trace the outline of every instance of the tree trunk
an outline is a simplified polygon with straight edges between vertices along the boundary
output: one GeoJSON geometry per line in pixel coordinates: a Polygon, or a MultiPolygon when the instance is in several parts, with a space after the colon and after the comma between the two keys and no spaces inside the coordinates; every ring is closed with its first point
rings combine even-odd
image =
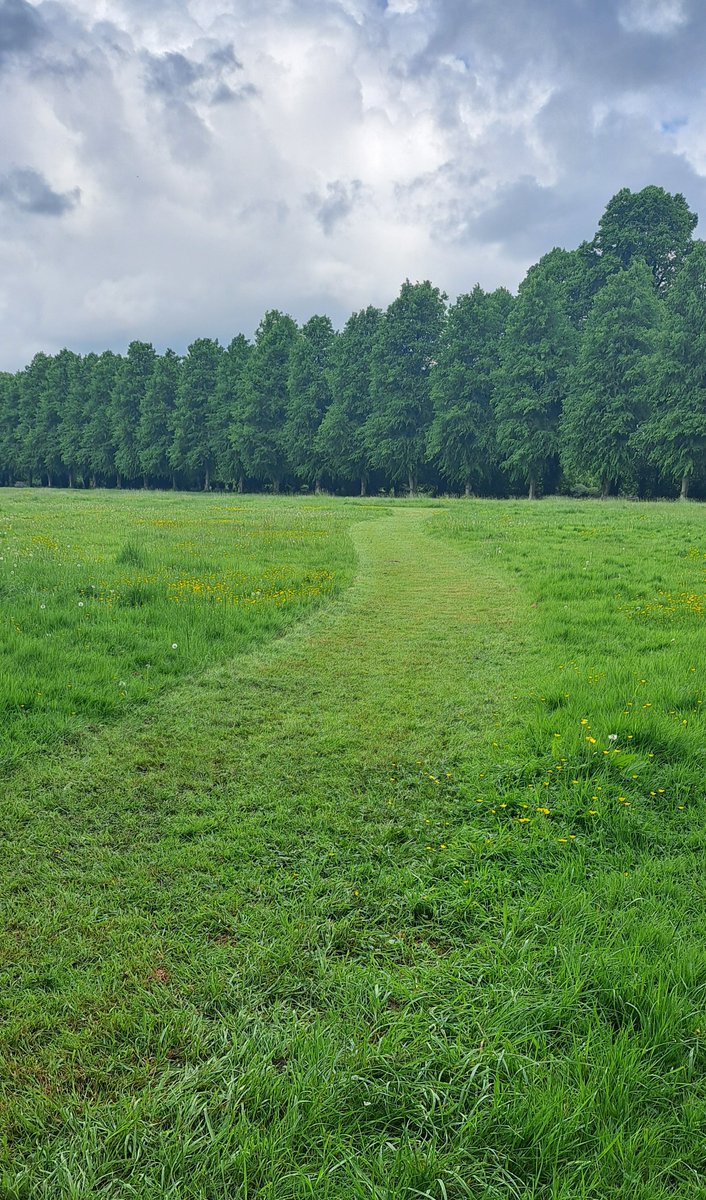
{"type": "Polygon", "coordinates": [[[690,480],[689,474],[683,474],[681,482],[681,487],[679,499],[684,501],[688,499],[690,480]]]}
{"type": "Polygon", "coordinates": [[[116,478],[116,487],[119,489],[123,488],[122,487],[122,478],[119,472],[116,478]]]}
{"type": "Polygon", "coordinates": [[[321,481],[318,477],[315,482],[315,495],[322,495],[322,490],[321,481]]]}
{"type": "Polygon", "coordinates": [[[601,492],[601,498],[606,499],[610,497],[612,492],[612,480],[608,478],[604,478],[602,481],[601,492]]]}
{"type": "Polygon", "coordinates": [[[408,476],[408,486],[410,499],[416,497],[417,491],[417,483],[416,474],[410,469],[408,476]]]}
{"type": "Polygon", "coordinates": [[[208,467],[206,467],[205,474],[203,490],[208,492],[210,489],[210,472],[208,467]]]}
{"type": "Polygon", "coordinates": [[[535,500],[537,497],[536,482],[534,477],[532,476],[529,481],[529,489],[528,496],[529,500],[535,500]]]}
{"type": "Polygon", "coordinates": [[[280,479],[273,479],[272,484],[273,494],[279,494],[280,490],[280,479]]]}
{"type": "Polygon", "coordinates": [[[361,475],[360,482],[360,496],[364,498],[367,494],[367,482],[365,477],[361,475]]]}
{"type": "Polygon", "coordinates": [[[466,481],[464,495],[466,498],[470,498],[472,494],[470,481],[466,481]]]}
{"type": "Polygon", "coordinates": [[[53,486],[52,481],[52,476],[50,472],[47,472],[47,487],[51,488],[53,486]]]}
{"type": "Polygon", "coordinates": [[[148,479],[147,475],[143,475],[143,490],[147,490],[148,488],[148,479]]]}
{"type": "Polygon", "coordinates": [[[173,472],[172,475],[171,480],[171,484],[172,490],[176,490],[177,485],[175,472],[173,472]]]}
{"type": "Polygon", "coordinates": [[[73,489],[74,486],[73,473],[70,469],[68,473],[68,477],[69,489],[73,489]]]}
{"type": "Polygon", "coordinates": [[[238,493],[242,494],[245,489],[245,482],[244,477],[242,474],[239,476],[237,488],[238,493]]]}

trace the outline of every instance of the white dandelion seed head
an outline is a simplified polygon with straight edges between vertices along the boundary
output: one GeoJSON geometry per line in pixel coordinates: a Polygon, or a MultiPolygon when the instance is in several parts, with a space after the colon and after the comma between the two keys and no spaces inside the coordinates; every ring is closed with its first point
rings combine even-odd
{"type": "Polygon", "coordinates": [[[616,741],[618,740],[618,736],[616,733],[612,733],[608,735],[608,740],[611,741],[616,741]]]}
{"type": "Polygon", "coordinates": [[[174,650],[178,649],[178,644],[176,643],[172,643],[172,650],[174,650]]]}
{"type": "Polygon", "coordinates": [[[43,603],[40,605],[40,609],[44,610],[46,607],[47,606],[43,603]]]}
{"type": "Polygon", "coordinates": [[[84,602],[80,601],[79,603],[78,601],[78,607],[84,607],[84,602]]]}

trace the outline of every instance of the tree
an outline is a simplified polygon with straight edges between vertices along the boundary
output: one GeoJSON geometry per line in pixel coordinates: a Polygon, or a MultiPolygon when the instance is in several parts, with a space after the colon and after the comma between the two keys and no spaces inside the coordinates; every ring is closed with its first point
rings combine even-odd
{"type": "Polygon", "coordinates": [[[183,361],[173,415],[173,438],[169,453],[169,461],[174,469],[193,473],[203,480],[203,489],[208,491],[214,460],[214,452],[210,436],[210,409],[216,389],[217,369],[222,350],[218,342],[207,338],[199,338],[191,344],[183,361]]]}
{"type": "Polygon", "coordinates": [[[83,477],[86,471],[87,459],[84,443],[84,432],[90,411],[90,393],[91,375],[98,357],[94,354],[90,354],[84,358],[77,358],[70,378],[65,402],[61,410],[58,435],[62,462],[68,474],[69,487],[73,487],[78,476],[83,477]]]}
{"type": "Polygon", "coordinates": [[[122,370],[124,359],[110,351],[105,351],[92,363],[88,383],[88,404],[87,419],[81,439],[81,448],[90,477],[91,486],[95,486],[99,481],[105,484],[115,482],[116,474],[114,428],[112,405],[116,381],[122,370]]]}
{"type": "Polygon", "coordinates": [[[131,481],[137,479],[142,474],[137,437],[141,407],[147,386],[155,365],[156,353],[151,343],[134,341],[129,344],[126,358],[121,361],[120,369],[116,377],[111,400],[111,421],[115,453],[115,464],[119,487],[123,478],[131,481]]]}
{"type": "Polygon", "coordinates": [[[279,491],[286,471],[287,459],[284,435],[284,425],[286,414],[290,357],[297,335],[297,326],[292,318],[274,309],[265,315],[256,332],[255,343],[244,374],[241,402],[238,406],[233,427],[234,442],[239,449],[245,473],[252,478],[269,482],[275,492],[279,491]]]}
{"type": "Polygon", "coordinates": [[[316,442],[316,435],[331,400],[329,373],[335,336],[331,320],[326,316],[313,316],[300,330],[292,347],[289,366],[287,412],[284,433],[290,467],[297,478],[307,483],[314,483],[317,494],[321,489],[323,466],[316,442]]]}
{"type": "Polygon", "coordinates": [[[668,476],[680,483],[680,498],[687,499],[692,479],[706,479],[706,243],[699,241],[694,246],[671,287],[665,303],[665,314],[651,390],[651,412],[635,440],[646,456],[668,476]]]}
{"type": "Polygon", "coordinates": [[[597,296],[586,324],[561,423],[562,459],[570,470],[586,473],[600,479],[603,497],[608,496],[623,478],[631,474],[636,453],[632,440],[639,423],[647,413],[650,381],[654,370],[653,358],[662,307],[654,291],[651,272],[643,260],[636,258],[628,268],[611,277],[597,296]]]}
{"type": "Polygon", "coordinates": [[[249,341],[241,334],[232,339],[228,347],[219,357],[215,391],[211,404],[209,420],[209,435],[214,457],[214,476],[225,485],[237,482],[239,491],[243,491],[245,482],[243,463],[233,434],[239,405],[242,400],[245,375],[252,347],[249,341]]]}
{"type": "Polygon", "coordinates": [[[365,428],[371,409],[371,382],[373,345],[383,320],[382,310],[369,306],[350,317],[334,344],[329,376],[332,399],[316,434],[315,447],[322,469],[335,479],[348,483],[359,479],[361,496],[366,493],[369,474],[369,460],[365,437],[365,428]]]}
{"type": "Polygon", "coordinates": [[[606,276],[614,271],[628,267],[635,257],[643,259],[650,268],[657,291],[663,294],[667,291],[675,275],[692,246],[692,235],[698,219],[697,215],[690,211],[682,193],[673,195],[658,186],[651,185],[636,194],[624,187],[610,200],[600,221],[593,243],[594,255],[603,260],[603,269],[606,276]]]}
{"type": "Polygon", "coordinates": [[[500,341],[512,302],[511,294],[503,288],[488,294],[477,284],[470,294],[460,296],[450,310],[441,343],[438,362],[432,375],[431,392],[434,415],[427,437],[427,453],[437,464],[442,475],[450,484],[463,487],[467,496],[476,487],[487,481],[497,458],[494,416],[491,405],[492,386],[498,359],[500,341]]]}
{"type": "Polygon", "coordinates": [[[170,453],[173,437],[173,422],[181,371],[181,359],[173,350],[167,349],[163,356],[157,358],[141,401],[136,441],[140,469],[146,482],[163,480],[171,475],[170,453]]]}
{"type": "Polygon", "coordinates": [[[3,372],[0,376],[0,478],[6,483],[14,482],[18,474],[20,453],[19,440],[19,431],[21,403],[20,375],[3,372]]]}
{"type": "Polygon", "coordinates": [[[46,401],[47,378],[51,361],[50,356],[40,352],[33,357],[31,362],[20,375],[19,436],[19,465],[22,475],[31,483],[37,478],[43,476],[45,469],[45,448],[44,437],[50,433],[50,414],[47,410],[46,401]]]}
{"type": "Polygon", "coordinates": [[[436,361],[445,318],[445,296],[428,281],[413,284],[406,280],[398,298],[389,306],[374,342],[371,375],[371,413],[366,426],[366,442],[370,464],[384,470],[392,482],[406,480],[410,495],[416,495],[419,471],[425,459],[426,432],[433,415],[431,399],[431,371],[436,361]]]}
{"type": "Polygon", "coordinates": [[[562,403],[567,389],[569,372],[576,353],[578,334],[569,321],[562,303],[560,291],[539,263],[529,271],[519,290],[517,299],[509,315],[501,345],[500,361],[493,402],[497,425],[497,440],[503,466],[514,479],[527,484],[530,499],[536,498],[539,485],[556,464],[558,455],[558,429],[562,403]]]}
{"type": "Polygon", "coordinates": [[[558,300],[574,329],[581,330],[589,314],[596,294],[606,282],[606,264],[596,254],[592,243],[583,241],[575,250],[569,251],[556,247],[540,258],[537,266],[555,287],[558,300]]]}

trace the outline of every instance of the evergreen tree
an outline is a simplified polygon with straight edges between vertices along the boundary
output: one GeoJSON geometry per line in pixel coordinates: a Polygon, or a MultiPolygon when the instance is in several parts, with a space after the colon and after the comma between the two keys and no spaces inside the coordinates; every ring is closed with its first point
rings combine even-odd
{"type": "Polygon", "coordinates": [[[406,280],[398,297],[389,307],[374,342],[371,377],[372,408],[366,427],[366,444],[371,465],[383,469],[392,482],[406,480],[410,495],[416,495],[419,471],[425,459],[426,432],[433,415],[431,399],[431,372],[436,360],[445,318],[445,296],[428,281],[413,284],[406,280]]]}
{"type": "Polygon", "coordinates": [[[501,343],[500,361],[493,401],[497,424],[497,438],[502,464],[513,479],[527,484],[530,498],[535,498],[539,485],[557,466],[559,418],[568,383],[569,372],[576,353],[578,335],[569,321],[562,303],[560,290],[539,264],[530,270],[520,287],[517,298],[510,312],[501,343]]]}
{"type": "Polygon", "coordinates": [[[201,479],[204,490],[209,490],[214,458],[214,453],[210,438],[210,409],[215,392],[218,365],[222,350],[218,342],[208,338],[200,338],[191,344],[183,361],[173,417],[173,438],[169,453],[169,460],[175,470],[191,473],[201,479]]]}
{"type": "Polygon", "coordinates": [[[284,435],[288,390],[290,358],[297,336],[297,326],[292,318],[272,309],[265,315],[256,332],[255,343],[244,374],[241,400],[238,405],[233,426],[233,438],[242,459],[245,474],[251,478],[268,482],[275,492],[279,491],[286,472],[287,459],[284,435]]]}
{"type": "Polygon", "coordinates": [[[687,499],[692,479],[706,481],[706,243],[699,241],[694,246],[671,287],[666,301],[664,319],[651,391],[651,412],[635,440],[650,461],[662,469],[665,475],[680,483],[680,498],[687,499]]]}
{"type": "Polygon", "coordinates": [[[642,259],[636,258],[628,268],[611,277],[597,296],[586,324],[561,423],[562,457],[567,468],[600,479],[603,496],[609,496],[620,480],[631,475],[635,457],[632,437],[647,411],[649,387],[654,368],[655,341],[661,314],[661,305],[655,294],[650,269],[642,259]]]}
{"type": "Polygon", "coordinates": [[[617,270],[627,268],[635,257],[645,261],[650,268],[657,291],[662,293],[666,291],[692,246],[692,235],[698,219],[697,215],[691,212],[682,193],[673,195],[658,186],[651,185],[636,194],[624,187],[610,200],[600,221],[593,243],[593,254],[602,260],[605,277],[617,270]]]}
{"type": "Polygon", "coordinates": [[[90,410],[90,390],[91,376],[97,357],[94,353],[83,358],[77,358],[68,385],[66,400],[62,408],[59,425],[59,439],[61,458],[68,477],[69,486],[73,487],[80,476],[82,480],[86,472],[86,454],[84,446],[84,433],[90,410]]]}
{"type": "Polygon", "coordinates": [[[592,243],[582,242],[577,249],[569,251],[556,247],[540,258],[537,267],[555,287],[557,296],[564,312],[575,329],[581,330],[589,314],[596,294],[605,283],[610,271],[606,271],[607,264],[596,254],[592,243]]]}
{"type": "Polygon", "coordinates": [[[14,483],[20,471],[19,435],[21,395],[19,374],[2,372],[0,376],[0,480],[6,484],[14,483]]]}
{"type": "Polygon", "coordinates": [[[31,362],[20,375],[19,438],[19,465],[21,474],[30,483],[44,478],[45,468],[45,451],[44,436],[48,431],[49,412],[45,403],[47,377],[51,361],[50,356],[40,352],[33,357],[31,362]]]}
{"type": "Polygon", "coordinates": [[[284,433],[290,468],[298,479],[314,485],[317,493],[321,490],[323,466],[316,441],[316,435],[331,401],[329,374],[335,337],[331,321],[327,316],[313,316],[299,331],[291,351],[288,382],[288,402],[284,433]]]}
{"type": "Polygon", "coordinates": [[[141,407],[147,386],[155,366],[156,356],[153,346],[149,343],[134,341],[128,347],[127,356],[123,359],[115,381],[111,402],[111,420],[113,441],[115,446],[114,460],[120,486],[122,480],[133,481],[142,475],[137,438],[141,407]]]}
{"type": "Polygon", "coordinates": [[[91,485],[115,483],[117,471],[115,460],[116,447],[114,437],[113,406],[113,395],[117,380],[123,369],[124,359],[110,351],[105,351],[91,363],[87,382],[88,398],[87,418],[81,441],[81,451],[84,458],[91,485]]]}
{"type": "Polygon", "coordinates": [[[361,496],[366,493],[369,474],[369,463],[365,435],[365,427],[371,411],[371,380],[373,345],[383,320],[381,309],[369,306],[350,317],[341,333],[334,342],[329,377],[332,399],[318,429],[315,440],[315,449],[323,471],[333,478],[348,483],[359,479],[361,496]]]}
{"type": "Polygon", "coordinates": [[[215,392],[210,410],[209,435],[214,457],[214,477],[225,486],[237,482],[238,490],[243,492],[245,484],[243,464],[234,435],[237,414],[242,398],[245,376],[252,346],[242,334],[232,339],[228,347],[219,357],[215,392]]]}
{"type": "Polygon", "coordinates": [[[157,358],[141,401],[136,441],[140,467],[145,483],[163,481],[172,475],[170,455],[173,439],[173,423],[181,371],[181,359],[173,350],[167,349],[164,355],[157,358]]]}
{"type": "Polygon", "coordinates": [[[435,414],[427,436],[427,451],[449,484],[463,487],[467,496],[475,488],[488,481],[497,459],[494,416],[491,401],[494,374],[497,368],[500,342],[512,301],[510,293],[502,288],[488,294],[477,284],[471,294],[461,295],[449,311],[437,363],[432,375],[431,394],[435,414]]]}

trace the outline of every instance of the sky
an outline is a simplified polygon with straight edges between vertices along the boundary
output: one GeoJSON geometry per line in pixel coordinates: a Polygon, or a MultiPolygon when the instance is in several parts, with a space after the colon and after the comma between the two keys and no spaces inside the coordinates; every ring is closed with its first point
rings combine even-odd
{"type": "Polygon", "coordinates": [[[134,337],[182,352],[197,337],[252,336],[266,309],[279,308],[302,322],[315,312],[328,312],[337,327],[365,304],[389,305],[405,279],[430,279],[452,299],[475,286],[517,288],[528,267],[555,245],[571,248],[592,237],[607,201],[621,188],[654,184],[685,195],[693,211],[706,213],[706,7],[702,0],[40,0],[0,0],[0,369],[18,370],[38,351],[124,349],[134,337]]]}

